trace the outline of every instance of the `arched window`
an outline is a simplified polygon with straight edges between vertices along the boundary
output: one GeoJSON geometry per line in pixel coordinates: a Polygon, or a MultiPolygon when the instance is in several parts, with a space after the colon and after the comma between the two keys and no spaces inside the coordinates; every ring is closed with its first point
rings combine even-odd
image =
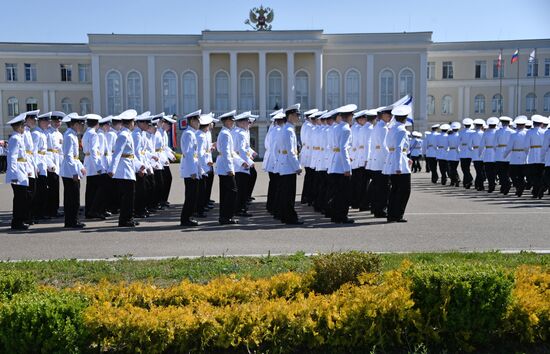
{"type": "Polygon", "coordinates": [[[411,69],[404,69],[400,72],[399,79],[399,97],[402,97],[406,95],[413,95],[414,83],[414,75],[411,69]]]}
{"type": "Polygon", "coordinates": [[[434,96],[430,95],[428,95],[427,100],[427,114],[430,115],[434,115],[435,113],[435,100],[434,96]]]}
{"type": "Polygon", "coordinates": [[[61,100],[62,111],[68,113],[73,112],[72,107],[72,103],[70,99],[66,97],[61,100]]]}
{"type": "Polygon", "coordinates": [[[309,79],[308,75],[305,71],[301,70],[296,73],[295,80],[295,103],[300,103],[302,110],[309,110],[309,79]]]}
{"type": "MultiPolygon", "coordinates": [[[[81,115],[85,115],[91,113],[91,107],[90,100],[87,98],[82,98],[79,103],[80,105],[80,113],[81,115]]],[[[68,113],[70,112],[65,111],[68,113]]]]}
{"type": "Polygon", "coordinates": [[[485,96],[480,94],[479,94],[475,96],[474,101],[474,112],[477,113],[485,113],[485,96]]]}
{"type": "Polygon", "coordinates": [[[271,71],[268,76],[268,110],[274,110],[279,109],[283,105],[282,98],[282,94],[283,90],[282,89],[283,85],[282,80],[282,74],[278,71],[271,71]]]}
{"type": "Polygon", "coordinates": [[[345,94],[346,100],[345,104],[349,104],[353,103],[359,106],[360,104],[360,75],[358,71],[354,69],[347,71],[345,82],[345,94]]]}
{"type": "Polygon", "coordinates": [[[544,112],[550,112],[550,92],[548,92],[544,95],[543,100],[543,108],[544,112]]]}
{"type": "Polygon", "coordinates": [[[453,113],[453,101],[451,96],[450,95],[446,95],[442,97],[442,103],[441,108],[443,116],[444,115],[449,115],[453,113]]]}
{"type": "MultiPolygon", "coordinates": [[[[192,71],[186,71],[183,75],[182,81],[183,89],[183,112],[187,113],[195,111],[198,109],[197,90],[197,79],[196,74],[192,71]]],[[[216,85],[217,83],[217,75],[216,77],[216,85]]]]}
{"type": "Polygon", "coordinates": [[[128,109],[134,109],[139,112],[142,112],[143,108],[142,101],[143,103],[142,96],[142,83],[141,76],[137,71],[132,71],[128,74],[127,81],[127,95],[128,109]]]}
{"type": "Polygon", "coordinates": [[[7,101],[8,111],[8,116],[13,117],[19,115],[19,106],[18,99],[14,97],[10,97],[7,101]]]}
{"type": "Polygon", "coordinates": [[[162,79],[162,99],[163,111],[167,114],[171,115],[177,113],[177,78],[176,74],[172,71],[168,71],[163,74],[162,79]]]}
{"type": "MultiPolygon", "coordinates": [[[[106,77],[106,82],[107,90],[106,88],[107,100],[107,114],[112,115],[118,114],[122,112],[122,90],[121,83],[122,79],[120,73],[115,71],[110,71],[106,77]]],[[[69,110],[64,112],[70,112],[69,110]]]]}
{"type": "Polygon", "coordinates": [[[37,110],[38,108],[38,101],[36,98],[32,97],[26,99],[26,110],[29,111],[37,110]]]}
{"type": "Polygon", "coordinates": [[[246,70],[240,74],[239,85],[239,109],[244,110],[254,110],[254,79],[253,75],[250,71],[246,70]]]}
{"type": "Polygon", "coordinates": [[[380,74],[380,106],[388,106],[394,102],[394,75],[392,71],[388,69],[384,69],[380,74]]]}
{"type": "Polygon", "coordinates": [[[497,113],[499,114],[503,112],[503,99],[502,95],[498,94],[495,94],[492,98],[492,113],[497,113]]]}
{"type": "Polygon", "coordinates": [[[334,70],[330,70],[327,75],[326,88],[326,105],[328,110],[331,110],[341,106],[340,101],[340,74],[334,70]]]}
{"type": "Polygon", "coordinates": [[[536,112],[536,95],[533,93],[528,93],[526,97],[526,112],[527,112],[531,113],[536,112]]]}
{"type": "Polygon", "coordinates": [[[215,93],[216,111],[229,111],[229,79],[227,73],[223,71],[219,71],[215,77],[215,93]]]}

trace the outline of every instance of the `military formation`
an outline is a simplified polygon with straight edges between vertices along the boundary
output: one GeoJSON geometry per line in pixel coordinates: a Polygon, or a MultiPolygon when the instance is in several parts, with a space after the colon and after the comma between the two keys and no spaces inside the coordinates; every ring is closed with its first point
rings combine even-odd
{"type": "MultiPolygon", "coordinates": [[[[23,230],[41,220],[64,217],[65,228],[82,228],[86,225],[80,220],[80,181],[86,177],[84,217],[91,220],[103,220],[118,214],[118,227],[136,227],[141,220],[170,207],[168,199],[172,182],[170,163],[176,160],[176,154],[169,146],[168,132],[174,127],[175,117],[147,112],[140,114],[131,109],[116,116],[101,117],[95,114],[80,115],[75,113],[29,111],[21,114],[7,123],[14,129],[7,144],[6,180],[14,191],[12,229],[23,230]],[[60,211],[59,185],[63,182],[63,215],[60,211]],[[59,132],[63,122],[66,126],[65,133],[59,132]]],[[[358,111],[354,103],[329,111],[310,110],[303,113],[298,104],[271,113],[271,122],[265,140],[265,153],[262,166],[269,176],[266,210],[283,224],[298,225],[303,224],[295,210],[297,176],[306,170],[300,203],[310,205],[319,215],[339,224],[349,224],[355,221],[347,216],[350,208],[371,212],[377,218],[384,218],[389,222],[407,222],[403,217],[411,189],[411,166],[415,166],[422,151],[422,140],[414,133],[412,140],[405,127],[412,108],[406,105],[358,111]],[[295,131],[301,124],[300,139],[295,131]]],[[[211,194],[215,174],[219,181],[219,224],[238,224],[239,219],[253,216],[249,209],[257,175],[255,164],[257,153],[251,148],[250,127],[258,117],[246,112],[239,114],[234,110],[215,118],[212,113],[204,114],[199,110],[184,116],[187,126],[180,138],[180,177],[184,180],[185,192],[180,218],[181,227],[194,227],[214,206],[211,194]],[[216,143],[211,140],[214,124],[221,124],[216,143]]]]}
{"type": "Polygon", "coordinates": [[[529,120],[526,116],[520,115],[514,119],[504,116],[499,118],[491,117],[486,120],[466,118],[461,123],[455,122],[448,124],[436,124],[431,127],[431,131],[426,132],[423,141],[419,137],[422,153],[425,157],[427,172],[431,172],[431,181],[435,184],[439,182],[444,186],[449,182],[451,186],[460,187],[461,183],[464,188],[469,189],[473,187],[478,191],[495,192],[498,186],[500,194],[508,195],[513,186],[517,197],[521,197],[527,189],[533,199],[541,199],[550,187],[550,132],[548,128],[550,118],[535,114],[529,120]],[[463,177],[461,182],[458,171],[459,164],[463,177]]]}

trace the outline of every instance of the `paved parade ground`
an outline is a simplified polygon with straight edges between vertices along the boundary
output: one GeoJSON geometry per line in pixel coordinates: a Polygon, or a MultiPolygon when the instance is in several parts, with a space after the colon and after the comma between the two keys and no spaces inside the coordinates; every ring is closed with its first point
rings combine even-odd
{"type": "MultiPolygon", "coordinates": [[[[247,219],[242,218],[239,225],[221,226],[217,223],[218,213],[217,204],[206,219],[199,219],[200,227],[193,229],[182,229],[179,225],[179,215],[183,198],[183,181],[175,177],[170,197],[171,208],[145,220],[136,229],[118,228],[114,217],[104,221],[86,221],[87,227],[82,230],[65,230],[62,218],[32,226],[27,232],[12,232],[9,228],[12,195],[11,186],[4,184],[4,175],[0,187],[0,260],[47,259],[67,258],[88,259],[114,258],[124,256],[143,258],[190,256],[283,254],[301,251],[308,253],[348,250],[352,249],[380,252],[447,251],[484,251],[491,250],[514,251],[523,250],[550,251],[550,197],[533,201],[528,194],[521,198],[511,195],[507,196],[432,184],[425,172],[414,174],[411,198],[405,216],[410,222],[386,224],[384,219],[375,219],[369,213],[352,211],[349,216],[357,222],[352,225],[334,225],[308,207],[297,204],[297,213],[306,222],[300,226],[285,226],[273,219],[264,209],[267,186],[267,175],[260,171],[254,194],[256,199],[249,211],[255,215],[247,219]]],[[[218,200],[217,177],[214,184],[213,199],[218,200]]],[[[172,165],[174,177],[179,176],[178,165],[172,165]]],[[[298,178],[298,194],[301,190],[302,179],[298,178]]],[[[85,184],[81,185],[82,203],[85,184]]]]}

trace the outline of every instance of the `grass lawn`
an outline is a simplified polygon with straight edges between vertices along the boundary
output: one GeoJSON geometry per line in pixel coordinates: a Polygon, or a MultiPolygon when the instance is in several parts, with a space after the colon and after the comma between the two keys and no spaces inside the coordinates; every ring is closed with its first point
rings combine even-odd
{"type": "MultiPolygon", "coordinates": [[[[66,260],[44,261],[0,262],[0,270],[18,270],[32,273],[40,283],[61,287],[69,286],[76,282],[91,283],[97,283],[102,279],[106,279],[112,282],[123,281],[149,281],[158,285],[164,286],[180,282],[183,278],[202,283],[221,275],[235,274],[239,277],[245,276],[253,278],[268,277],[278,273],[291,271],[296,272],[305,272],[311,269],[313,263],[311,258],[301,253],[287,256],[244,257],[213,257],[190,259],[176,259],[137,261],[130,258],[122,258],[116,261],[86,261],[66,260]]],[[[444,253],[380,254],[382,270],[388,270],[398,268],[402,261],[407,259],[414,263],[449,264],[480,263],[506,267],[512,269],[524,264],[533,265],[539,265],[550,270],[550,255],[544,255],[525,252],[517,254],[504,254],[496,252],[476,253],[465,253],[452,252],[444,253]]]]}

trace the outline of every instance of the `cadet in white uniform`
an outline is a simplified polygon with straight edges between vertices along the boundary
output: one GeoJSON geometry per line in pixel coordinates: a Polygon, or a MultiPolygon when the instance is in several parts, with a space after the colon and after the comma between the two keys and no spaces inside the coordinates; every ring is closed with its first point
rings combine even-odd
{"type": "Polygon", "coordinates": [[[388,130],[388,124],[392,117],[391,113],[392,107],[382,107],[377,109],[378,113],[378,119],[373,131],[371,138],[371,144],[370,148],[371,152],[370,158],[367,165],[372,172],[373,177],[372,184],[372,189],[374,192],[371,213],[377,218],[387,218],[387,208],[389,189],[389,174],[382,174],[387,156],[386,137],[388,130]]]}
{"type": "Polygon", "coordinates": [[[459,156],[459,151],[460,139],[459,132],[461,125],[459,122],[453,122],[450,127],[451,128],[448,133],[447,143],[448,149],[446,158],[448,162],[448,169],[450,181],[450,186],[460,187],[460,180],[458,172],[459,156]]]}
{"type": "Polygon", "coordinates": [[[350,224],[355,220],[348,218],[348,213],[350,204],[351,188],[352,163],[350,155],[352,140],[350,124],[353,118],[353,113],[358,107],[354,104],[338,107],[334,127],[332,131],[330,144],[332,147],[332,152],[329,164],[328,173],[329,189],[329,213],[331,217],[331,222],[337,223],[350,224]]]}
{"type": "Polygon", "coordinates": [[[101,151],[99,137],[97,131],[101,117],[95,114],[85,114],[86,122],[88,127],[82,139],[82,145],[84,156],[84,166],[87,172],[85,199],[85,215],[86,219],[105,219],[104,210],[104,202],[105,194],[104,183],[102,183],[102,175],[105,170],[103,163],[103,152],[101,151]]]}
{"type": "Polygon", "coordinates": [[[146,167],[135,155],[134,141],[131,133],[134,128],[134,120],[138,114],[135,110],[131,109],[121,113],[118,117],[122,122],[122,126],[118,134],[114,145],[111,163],[108,169],[108,175],[114,180],[120,201],[120,209],[118,227],[134,227],[140,224],[134,220],[134,201],[136,176],[143,176],[146,167]]]}
{"type": "Polygon", "coordinates": [[[407,154],[410,144],[405,125],[407,118],[411,112],[411,106],[399,106],[390,111],[395,119],[395,123],[390,129],[387,135],[386,140],[388,153],[386,163],[384,167],[383,173],[390,176],[391,184],[391,188],[388,199],[387,222],[407,222],[404,216],[411,190],[411,172],[410,168],[412,161],[408,159],[407,154]]]}
{"type": "Polygon", "coordinates": [[[473,181],[473,177],[471,173],[470,168],[472,160],[472,155],[471,140],[475,133],[471,128],[474,121],[470,118],[464,118],[462,122],[464,127],[459,133],[459,150],[460,164],[463,175],[463,185],[465,189],[470,189],[473,181]]]}
{"type": "Polygon", "coordinates": [[[436,157],[439,169],[441,176],[441,184],[446,185],[448,173],[448,163],[447,159],[448,145],[448,132],[450,129],[450,124],[442,124],[440,127],[441,132],[437,135],[435,140],[436,146],[436,157]]]}
{"type": "MultiPolygon", "coordinates": [[[[27,190],[29,194],[30,206],[34,205],[36,192],[36,180],[37,176],[36,151],[33,142],[34,138],[31,132],[36,127],[36,118],[39,113],[39,110],[25,112],[25,130],[23,135],[27,157],[27,167],[29,174],[29,186],[27,190]]],[[[34,224],[35,219],[32,211],[32,207],[29,207],[27,211],[27,223],[30,225],[34,224]]]]}
{"type": "Polygon", "coordinates": [[[147,208],[147,198],[150,180],[147,179],[147,175],[152,174],[152,168],[150,163],[147,158],[146,154],[147,144],[145,135],[147,130],[150,119],[150,112],[147,111],[135,117],[135,124],[132,135],[135,159],[145,167],[144,173],[136,173],[134,212],[134,217],[139,218],[147,218],[150,214],[147,208]]]}
{"type": "Polygon", "coordinates": [[[199,196],[199,182],[200,176],[198,158],[198,146],[196,136],[196,132],[199,127],[199,118],[202,110],[198,110],[189,114],[184,117],[187,121],[187,129],[182,133],[180,146],[182,154],[180,164],[180,176],[184,179],[185,187],[185,198],[180,217],[180,226],[193,227],[198,226],[198,222],[191,217],[195,211],[199,196]]]}
{"type": "Polygon", "coordinates": [[[438,183],[439,177],[437,170],[437,160],[436,156],[437,148],[437,144],[436,140],[440,133],[438,131],[440,126],[439,124],[435,124],[431,126],[431,133],[426,138],[426,151],[425,155],[427,170],[431,171],[431,182],[434,184],[438,183]]]}
{"type": "Polygon", "coordinates": [[[252,156],[250,153],[250,147],[248,142],[247,131],[250,123],[249,118],[250,112],[245,112],[234,117],[237,126],[232,130],[232,134],[235,152],[246,163],[236,166],[235,167],[235,177],[237,185],[237,193],[236,210],[235,215],[243,217],[249,217],[253,215],[248,212],[248,194],[250,186],[250,168],[253,164],[252,156]]]}
{"type": "Polygon", "coordinates": [[[304,168],[305,172],[301,197],[301,204],[310,204],[312,201],[312,192],[314,180],[314,171],[311,167],[312,144],[313,132],[315,125],[314,120],[316,119],[314,116],[319,110],[315,108],[307,111],[303,113],[304,117],[304,121],[300,130],[300,140],[301,144],[300,155],[300,163],[304,168]]]}
{"type": "Polygon", "coordinates": [[[420,158],[422,154],[422,149],[423,145],[422,134],[416,131],[412,131],[412,137],[410,151],[410,157],[412,161],[412,173],[416,173],[421,171],[420,158]]]}
{"type": "Polygon", "coordinates": [[[62,119],[68,127],[63,136],[63,146],[62,144],[63,158],[60,174],[63,180],[64,192],[64,206],[65,228],[83,228],[86,224],[79,222],[80,194],[80,180],[85,176],[87,171],[79,158],[79,147],[78,134],[82,133],[86,119],[76,113],[70,113],[62,119]]]}
{"type": "Polygon", "coordinates": [[[531,191],[532,195],[532,198],[537,198],[544,192],[543,189],[542,177],[544,170],[544,161],[542,157],[542,147],[545,131],[542,126],[545,118],[540,115],[534,115],[530,118],[534,126],[527,132],[526,137],[528,148],[529,148],[527,158],[527,181],[532,187],[531,191]]]}
{"type": "MultiPolygon", "coordinates": [[[[112,214],[118,214],[120,207],[120,199],[118,195],[117,186],[116,187],[117,181],[108,177],[106,191],[107,189],[106,206],[107,210],[112,214]]],[[[114,148],[119,132],[122,128],[122,120],[117,116],[109,116],[105,118],[110,118],[110,122],[111,126],[106,134],[107,146],[111,153],[111,163],[112,161],[112,156],[114,152],[114,148]]]]}
{"type": "Polygon", "coordinates": [[[510,159],[510,176],[512,183],[516,190],[516,196],[521,197],[525,188],[525,171],[528,149],[526,137],[527,130],[525,128],[527,121],[527,117],[523,116],[517,116],[514,121],[516,125],[516,131],[511,135],[504,153],[504,157],[510,159]]]}
{"type": "Polygon", "coordinates": [[[275,147],[277,139],[284,121],[285,116],[282,109],[271,113],[271,124],[266,135],[264,142],[265,151],[264,156],[263,167],[264,171],[268,172],[269,179],[266,205],[266,209],[270,214],[275,215],[277,211],[275,208],[277,197],[276,193],[277,191],[279,175],[275,171],[276,161],[279,154],[275,147]]]}
{"type": "Polygon", "coordinates": [[[25,114],[23,113],[6,123],[11,126],[14,132],[10,137],[8,143],[6,176],[5,177],[6,184],[11,184],[14,196],[13,199],[11,227],[12,230],[27,230],[29,226],[26,222],[28,218],[27,210],[30,208],[30,196],[28,192],[29,180],[29,174],[27,164],[26,146],[23,138],[25,114]]]}
{"type": "Polygon", "coordinates": [[[166,207],[169,207],[170,204],[168,200],[170,193],[172,181],[172,175],[170,169],[170,162],[175,160],[175,156],[174,151],[170,148],[169,143],[168,132],[175,128],[173,128],[173,124],[176,123],[176,120],[169,116],[163,116],[162,121],[161,128],[158,129],[162,137],[162,147],[164,155],[163,166],[163,189],[161,199],[161,204],[166,207]]]}
{"type": "Polygon", "coordinates": [[[299,225],[304,223],[299,221],[294,206],[296,194],[296,176],[302,172],[298,157],[298,153],[297,138],[295,132],[295,125],[299,122],[300,104],[296,104],[285,109],[285,123],[277,135],[276,149],[278,150],[275,172],[279,174],[277,193],[277,204],[275,208],[279,212],[280,221],[286,224],[293,225],[299,225]]]}
{"type": "Polygon", "coordinates": [[[365,170],[364,173],[364,187],[361,198],[359,209],[359,211],[370,211],[371,209],[372,201],[374,193],[372,181],[373,176],[369,164],[370,157],[372,152],[371,147],[372,134],[374,130],[374,125],[378,114],[375,109],[370,109],[365,112],[366,122],[362,129],[363,144],[365,148],[363,159],[365,160],[364,165],[365,170]]]}
{"type": "MultiPolygon", "coordinates": [[[[108,116],[99,120],[99,127],[97,131],[99,141],[101,158],[102,162],[103,170],[100,183],[104,192],[100,213],[106,217],[113,215],[109,210],[109,194],[112,189],[112,180],[109,178],[107,170],[111,163],[112,159],[112,152],[113,146],[109,140],[109,136],[111,128],[110,124],[112,116],[108,116]]],[[[114,141],[112,141],[113,145],[114,141]]]]}
{"type": "Polygon", "coordinates": [[[47,134],[50,124],[51,111],[50,112],[37,116],[38,122],[38,127],[36,127],[32,133],[37,168],[36,193],[34,201],[32,206],[33,210],[33,216],[37,219],[51,219],[47,212],[48,210],[48,198],[49,194],[48,189],[47,175],[49,170],[53,168],[53,160],[47,150],[48,149],[47,134]]]}
{"type": "Polygon", "coordinates": [[[353,118],[354,122],[351,128],[351,149],[350,154],[352,171],[351,178],[351,197],[350,204],[352,208],[356,209],[360,208],[361,201],[364,194],[366,179],[365,177],[366,173],[365,167],[366,163],[365,146],[365,138],[366,130],[363,128],[367,121],[366,116],[366,110],[364,110],[353,114],[353,118]]]}
{"type": "Polygon", "coordinates": [[[471,149],[472,153],[472,158],[476,175],[474,183],[476,190],[483,191],[484,189],[485,173],[483,165],[483,160],[481,155],[479,154],[480,144],[483,134],[483,127],[485,123],[482,119],[475,119],[474,122],[475,130],[471,140],[469,148],[471,149]]]}
{"type": "MultiPolygon", "coordinates": [[[[550,189],[550,129],[546,129],[543,140],[543,147],[542,151],[543,157],[545,164],[543,176],[543,190],[546,190],[550,189]]],[[[545,124],[548,125],[550,124],[550,118],[545,118],[545,124]]],[[[539,199],[543,198],[543,193],[539,193],[539,199]]]]}
{"type": "Polygon", "coordinates": [[[500,193],[507,195],[511,187],[511,183],[509,175],[509,157],[505,158],[504,153],[511,135],[514,133],[514,130],[510,128],[511,118],[505,116],[499,117],[502,127],[496,131],[495,136],[496,142],[496,151],[495,156],[497,175],[499,180],[500,188],[500,193]]]}
{"type": "Polygon", "coordinates": [[[482,138],[480,142],[479,153],[483,160],[484,170],[488,183],[488,193],[492,193],[496,187],[496,162],[495,158],[497,141],[495,136],[498,123],[499,123],[499,119],[495,117],[491,117],[487,120],[488,128],[483,134],[482,138]]]}
{"type": "Polygon", "coordinates": [[[61,123],[61,121],[66,114],[64,112],[54,111],[51,114],[51,118],[50,127],[47,134],[48,147],[48,153],[52,161],[52,167],[48,171],[47,175],[48,191],[48,200],[47,215],[53,218],[64,216],[59,211],[60,199],[59,180],[60,168],[63,157],[62,151],[63,135],[59,130],[61,123]]]}
{"type": "Polygon", "coordinates": [[[197,210],[196,212],[198,217],[206,217],[206,212],[209,210],[208,205],[209,199],[207,189],[207,181],[209,172],[213,165],[211,158],[210,144],[207,137],[207,133],[213,120],[212,114],[202,114],[199,118],[199,128],[196,132],[198,156],[199,172],[200,177],[199,184],[199,198],[197,204],[197,210]]]}

